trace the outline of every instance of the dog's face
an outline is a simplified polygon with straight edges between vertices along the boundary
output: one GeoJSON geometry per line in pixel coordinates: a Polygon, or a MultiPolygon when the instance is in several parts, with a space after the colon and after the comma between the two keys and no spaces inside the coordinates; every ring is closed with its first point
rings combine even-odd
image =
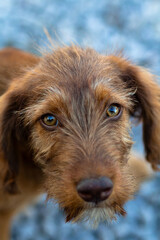
{"type": "MultiPolygon", "coordinates": [[[[26,75],[18,85],[15,81],[7,94],[8,103],[4,111],[4,117],[3,122],[7,122],[7,116],[11,116],[14,128],[14,132],[11,125],[11,120],[5,127],[3,131],[4,136],[16,138],[16,145],[18,145],[22,137],[24,142],[31,149],[34,160],[44,171],[46,178],[44,185],[49,197],[55,199],[65,211],[67,217],[67,221],[92,220],[96,222],[103,220],[114,219],[116,214],[125,214],[123,206],[126,201],[131,198],[135,190],[134,179],[131,174],[127,163],[129,158],[132,143],[130,135],[130,122],[129,118],[131,115],[143,119],[144,127],[144,139],[146,151],[148,159],[154,166],[159,162],[158,135],[159,127],[157,121],[159,109],[159,90],[156,85],[152,83],[150,74],[138,68],[133,66],[119,57],[107,56],[101,56],[91,49],[84,50],[74,47],[68,47],[70,48],[60,49],[42,58],[38,66],[26,75]]],[[[15,163],[9,162],[12,170],[16,172],[15,163]]],[[[9,147],[3,144],[5,154],[9,147]]]]}

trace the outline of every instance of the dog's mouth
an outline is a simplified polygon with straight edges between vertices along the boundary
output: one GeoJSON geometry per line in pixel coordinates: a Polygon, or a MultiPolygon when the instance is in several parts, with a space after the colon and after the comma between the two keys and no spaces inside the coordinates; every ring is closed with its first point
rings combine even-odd
{"type": "Polygon", "coordinates": [[[103,203],[96,203],[88,204],[84,207],[82,207],[75,209],[65,208],[64,211],[66,215],[66,222],[68,222],[70,221],[74,223],[79,222],[87,222],[92,228],[96,228],[99,224],[101,222],[105,222],[109,223],[117,220],[117,215],[122,215],[123,217],[126,213],[123,207],[115,203],[110,206],[106,203],[105,202],[103,203]]]}

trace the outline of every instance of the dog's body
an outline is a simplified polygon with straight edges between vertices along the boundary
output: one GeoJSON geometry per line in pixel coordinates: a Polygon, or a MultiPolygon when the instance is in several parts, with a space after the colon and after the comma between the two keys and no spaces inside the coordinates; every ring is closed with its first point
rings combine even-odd
{"type": "Polygon", "coordinates": [[[1,138],[0,147],[0,240],[8,240],[10,219],[21,207],[42,192],[46,191],[49,198],[54,198],[64,210],[68,220],[78,221],[88,218],[96,222],[107,219],[113,219],[116,213],[124,215],[123,204],[132,197],[139,183],[147,173],[145,164],[131,157],[130,151],[132,143],[129,133],[130,126],[129,115],[143,120],[143,131],[145,148],[148,160],[155,170],[160,160],[160,126],[159,122],[160,114],[159,87],[153,81],[153,76],[146,71],[129,63],[120,57],[112,56],[102,56],[90,49],[83,50],[74,46],[60,49],[41,58],[36,57],[30,54],[14,49],[5,49],[0,52],[0,133],[1,138]],[[143,170],[135,170],[139,163],[143,170]]]}

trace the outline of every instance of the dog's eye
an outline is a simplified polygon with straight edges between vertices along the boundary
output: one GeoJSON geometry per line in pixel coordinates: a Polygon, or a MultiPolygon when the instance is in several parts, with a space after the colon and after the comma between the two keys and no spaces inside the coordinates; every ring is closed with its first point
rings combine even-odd
{"type": "Polygon", "coordinates": [[[50,114],[46,114],[42,116],[40,120],[41,124],[46,128],[49,130],[51,130],[55,128],[58,124],[59,123],[57,119],[54,115],[50,114]]]}
{"type": "Polygon", "coordinates": [[[107,117],[115,117],[119,115],[121,109],[119,105],[115,104],[111,104],[113,105],[110,105],[107,109],[106,113],[107,117]]]}

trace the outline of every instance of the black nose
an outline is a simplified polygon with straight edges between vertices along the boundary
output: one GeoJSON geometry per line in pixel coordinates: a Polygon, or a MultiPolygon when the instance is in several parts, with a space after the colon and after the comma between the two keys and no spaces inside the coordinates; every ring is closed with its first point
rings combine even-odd
{"type": "Polygon", "coordinates": [[[85,179],[81,181],[80,182],[77,186],[77,191],[80,197],[87,202],[92,202],[97,203],[105,200],[109,197],[111,193],[113,188],[113,184],[111,180],[112,179],[110,179],[106,177],[99,177],[101,178],[97,178],[85,179]]]}

